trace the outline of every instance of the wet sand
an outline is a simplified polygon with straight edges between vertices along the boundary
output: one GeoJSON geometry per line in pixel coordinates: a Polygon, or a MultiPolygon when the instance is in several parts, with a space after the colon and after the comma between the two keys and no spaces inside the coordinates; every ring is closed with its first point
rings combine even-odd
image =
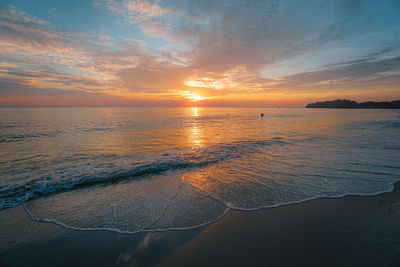
{"type": "Polygon", "coordinates": [[[231,211],[221,220],[211,225],[194,230],[162,232],[158,233],[120,234],[104,231],[72,231],[56,225],[32,222],[21,206],[0,211],[0,266],[180,266],[267,266],[400,266],[400,189],[398,184],[393,192],[375,196],[353,196],[341,198],[313,200],[303,203],[250,212],[231,211]]]}

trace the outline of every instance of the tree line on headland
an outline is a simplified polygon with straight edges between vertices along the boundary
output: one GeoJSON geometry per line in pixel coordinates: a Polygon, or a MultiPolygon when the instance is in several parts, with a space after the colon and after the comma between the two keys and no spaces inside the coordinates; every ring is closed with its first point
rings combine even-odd
{"type": "Polygon", "coordinates": [[[306,106],[306,108],[355,108],[388,109],[400,109],[400,100],[397,100],[389,102],[375,102],[371,101],[359,103],[355,101],[351,100],[347,100],[337,99],[338,100],[319,102],[311,103],[306,106]]]}

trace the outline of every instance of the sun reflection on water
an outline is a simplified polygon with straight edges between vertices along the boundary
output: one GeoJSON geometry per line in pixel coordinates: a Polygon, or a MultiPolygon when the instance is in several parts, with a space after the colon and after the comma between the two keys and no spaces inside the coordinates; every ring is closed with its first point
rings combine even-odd
{"type": "Polygon", "coordinates": [[[193,107],[192,109],[192,113],[194,117],[198,117],[199,116],[198,113],[198,108],[197,107],[193,107]]]}
{"type": "Polygon", "coordinates": [[[193,127],[191,127],[191,135],[192,145],[196,147],[200,147],[201,146],[201,142],[200,137],[201,139],[201,133],[199,127],[195,126],[193,127]]]}
{"type": "Polygon", "coordinates": [[[192,120],[189,128],[189,137],[192,147],[196,148],[201,147],[201,139],[203,138],[203,134],[202,130],[199,126],[199,122],[198,124],[197,119],[199,117],[199,110],[197,107],[193,107],[191,110],[191,112],[192,116],[196,118],[196,119],[192,120]]]}

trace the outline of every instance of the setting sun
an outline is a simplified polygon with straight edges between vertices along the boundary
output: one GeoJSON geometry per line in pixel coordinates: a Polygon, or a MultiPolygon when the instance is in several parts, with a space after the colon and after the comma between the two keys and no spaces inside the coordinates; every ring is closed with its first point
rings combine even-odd
{"type": "Polygon", "coordinates": [[[207,99],[207,97],[200,96],[190,91],[179,91],[179,94],[184,97],[184,98],[189,100],[192,101],[199,101],[207,99]]]}
{"type": "Polygon", "coordinates": [[[205,99],[205,98],[194,94],[190,96],[187,98],[191,101],[200,101],[205,99]]]}

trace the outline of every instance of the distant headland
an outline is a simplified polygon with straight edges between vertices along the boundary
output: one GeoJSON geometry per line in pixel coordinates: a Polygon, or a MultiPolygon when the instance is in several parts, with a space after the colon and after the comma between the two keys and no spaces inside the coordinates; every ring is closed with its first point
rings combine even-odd
{"type": "Polygon", "coordinates": [[[337,99],[338,100],[319,102],[311,103],[306,106],[306,108],[361,108],[382,109],[400,109],[400,100],[397,100],[389,102],[375,102],[371,101],[359,103],[355,101],[351,100],[347,100],[337,99]]]}

